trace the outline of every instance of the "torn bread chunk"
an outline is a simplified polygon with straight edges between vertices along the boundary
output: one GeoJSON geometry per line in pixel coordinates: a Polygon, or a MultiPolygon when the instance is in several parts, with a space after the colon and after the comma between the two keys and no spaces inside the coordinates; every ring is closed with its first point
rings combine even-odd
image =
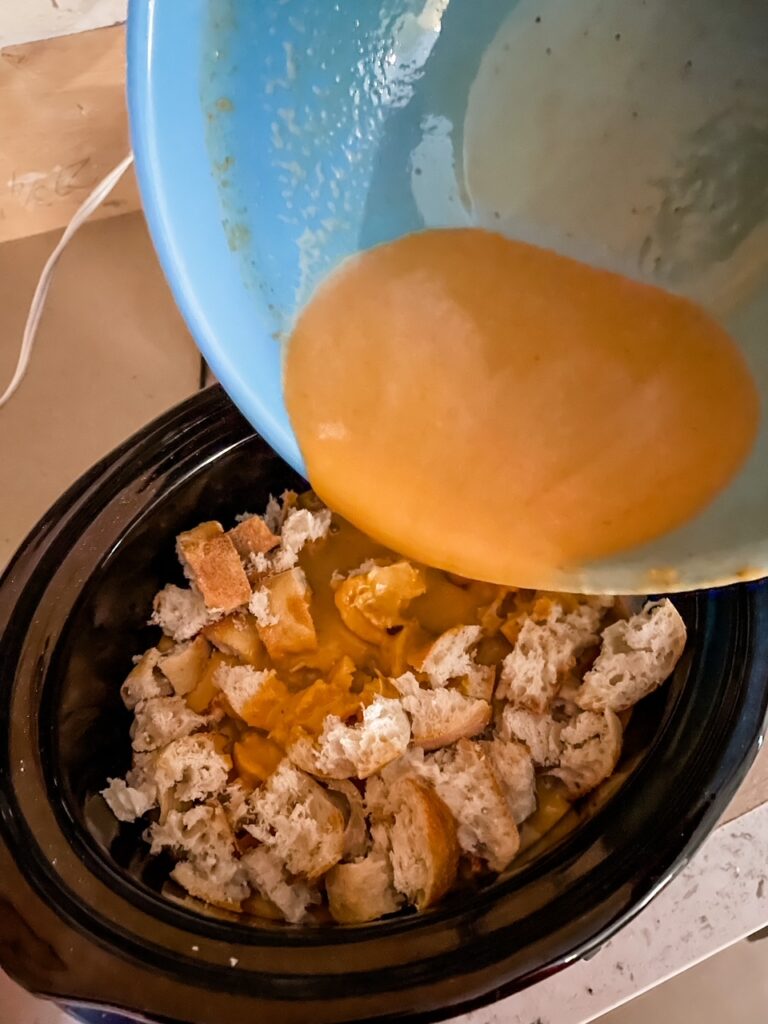
{"type": "Polygon", "coordinates": [[[267,553],[280,544],[280,538],[271,530],[262,517],[254,515],[241,520],[236,526],[227,533],[242,560],[247,562],[252,555],[267,553]]]}
{"type": "Polygon", "coordinates": [[[226,816],[231,829],[235,832],[240,830],[251,814],[250,802],[251,790],[239,778],[234,781],[226,785],[219,795],[220,802],[226,816]]]}
{"type": "Polygon", "coordinates": [[[265,628],[277,624],[279,620],[277,615],[272,612],[270,598],[270,590],[263,586],[254,591],[249,602],[249,611],[254,617],[258,625],[265,628]]]}
{"type": "Polygon", "coordinates": [[[154,792],[129,786],[124,779],[109,778],[107,787],[100,792],[102,796],[117,819],[122,822],[131,822],[141,817],[155,806],[154,792]]]}
{"type": "Polygon", "coordinates": [[[364,802],[372,833],[393,815],[395,808],[392,801],[392,793],[396,791],[396,783],[409,776],[428,778],[425,753],[423,748],[409,748],[406,754],[389,764],[380,772],[372,776],[366,781],[364,802]]]}
{"type": "Polygon", "coordinates": [[[406,561],[399,561],[392,564],[382,565],[373,562],[366,572],[354,571],[338,582],[335,588],[334,600],[341,619],[350,631],[369,643],[380,644],[387,640],[388,630],[404,624],[404,612],[411,601],[425,592],[426,584],[423,571],[406,561]]]}
{"type": "Polygon", "coordinates": [[[559,761],[562,748],[562,735],[563,725],[547,713],[540,714],[508,704],[503,709],[500,730],[501,738],[516,740],[524,744],[536,766],[544,768],[556,765],[559,761]]]}
{"type": "Polygon", "coordinates": [[[108,779],[108,786],[100,792],[118,820],[127,822],[135,820],[157,806],[158,802],[158,785],[156,775],[157,752],[134,753],[132,768],[127,773],[125,779],[108,779]]]}
{"type": "Polygon", "coordinates": [[[214,685],[218,687],[223,694],[232,712],[240,718],[245,719],[247,707],[259,694],[267,683],[277,678],[273,669],[258,670],[246,665],[221,665],[216,671],[213,678],[214,685]]]}
{"type": "Polygon", "coordinates": [[[204,628],[203,635],[217,650],[231,657],[235,657],[250,664],[258,664],[264,661],[264,646],[260,638],[256,620],[249,612],[239,611],[233,614],[219,619],[204,628]]]}
{"type": "Polygon", "coordinates": [[[560,722],[573,717],[579,710],[577,699],[582,680],[577,670],[566,674],[550,706],[549,713],[560,722]]]}
{"type": "Polygon", "coordinates": [[[462,739],[453,746],[439,751],[428,759],[434,771],[429,773],[436,791],[451,812],[458,825],[457,838],[463,852],[484,859],[494,871],[503,871],[518,852],[520,843],[518,829],[501,786],[481,744],[462,739]]]}
{"type": "Polygon", "coordinates": [[[248,603],[251,595],[251,587],[234,543],[218,523],[205,523],[193,530],[180,534],[177,539],[177,552],[186,575],[202,596],[206,607],[227,614],[248,603]]]}
{"type": "Polygon", "coordinates": [[[664,599],[646,605],[640,612],[607,627],[603,633],[601,650],[591,670],[587,672],[575,698],[580,708],[593,711],[609,709],[615,712],[626,710],[648,695],[669,677],[683,652],[687,637],[685,625],[679,613],[670,600],[664,599]]]}
{"type": "Polygon", "coordinates": [[[242,903],[242,911],[249,916],[271,921],[286,921],[285,916],[275,904],[269,899],[257,891],[253,891],[254,888],[252,884],[252,891],[248,898],[242,903]]]}
{"type": "Polygon", "coordinates": [[[214,863],[218,858],[234,854],[234,836],[222,808],[215,804],[203,804],[182,811],[171,810],[164,821],[153,823],[149,830],[152,855],[157,854],[163,849],[169,849],[181,855],[195,858],[200,862],[214,863]]]}
{"type": "Polygon", "coordinates": [[[285,517],[280,530],[280,544],[272,557],[271,567],[273,572],[280,573],[293,568],[297,564],[299,554],[307,543],[319,541],[327,535],[331,524],[331,512],[326,507],[316,511],[294,508],[289,511],[285,517]]]}
{"type": "Polygon", "coordinates": [[[335,793],[337,805],[341,803],[346,822],[344,836],[343,860],[355,860],[365,855],[368,851],[370,844],[365,814],[365,804],[361,791],[350,780],[329,780],[325,789],[333,800],[335,793]]]}
{"type": "Polygon", "coordinates": [[[249,581],[253,586],[257,586],[261,579],[272,572],[272,563],[269,555],[260,553],[250,555],[245,565],[246,571],[249,581]]]}
{"type": "Polygon", "coordinates": [[[466,696],[489,702],[493,699],[496,679],[496,666],[476,665],[475,670],[459,682],[459,690],[466,696]]]}
{"type": "Polygon", "coordinates": [[[576,626],[583,615],[587,625],[593,613],[602,621],[611,609],[618,611],[621,606],[620,599],[613,596],[576,594],[565,594],[538,590],[533,592],[519,591],[514,607],[507,616],[501,628],[502,632],[510,644],[514,645],[522,625],[529,619],[540,624],[561,620],[565,615],[576,615],[576,626]]]}
{"type": "Polygon", "coordinates": [[[495,775],[500,784],[515,823],[519,825],[535,812],[537,804],[535,774],[533,761],[528,749],[523,743],[512,740],[506,741],[497,736],[490,740],[479,742],[489,760],[495,775]]]}
{"type": "Polygon", "coordinates": [[[263,586],[268,593],[270,614],[276,621],[267,625],[259,625],[259,634],[271,658],[279,658],[285,655],[315,650],[317,646],[317,637],[310,610],[311,591],[301,568],[293,568],[266,579],[263,586]]]}
{"type": "Polygon", "coordinates": [[[306,736],[293,745],[288,752],[292,761],[307,772],[331,779],[367,778],[401,755],[406,751],[411,735],[410,721],[399,700],[378,696],[364,709],[362,721],[350,727],[334,715],[326,718],[322,733],[315,744],[306,736]]]}
{"type": "Polygon", "coordinates": [[[163,790],[173,788],[175,799],[184,802],[202,801],[222,793],[227,785],[233,759],[218,750],[215,737],[209,734],[202,733],[187,736],[171,741],[159,754],[156,761],[155,774],[158,789],[163,790]]]}
{"type": "Polygon", "coordinates": [[[365,858],[355,862],[338,864],[326,875],[326,890],[330,912],[336,922],[349,924],[368,922],[395,912],[400,908],[404,898],[394,888],[392,865],[386,850],[376,846],[365,858]]]}
{"type": "Polygon", "coordinates": [[[504,658],[496,695],[538,713],[546,712],[564,676],[573,669],[580,654],[599,642],[599,630],[606,609],[597,603],[581,603],[567,613],[559,603],[553,601],[546,619],[539,621],[529,617],[522,624],[512,652],[504,658]]]}
{"type": "Polygon", "coordinates": [[[265,898],[277,907],[281,914],[288,922],[299,923],[306,919],[309,908],[320,900],[318,892],[305,881],[299,878],[291,877],[286,870],[283,859],[265,845],[245,853],[241,862],[249,883],[265,898]]]}
{"type": "Polygon", "coordinates": [[[440,635],[431,645],[418,667],[427,675],[430,685],[436,688],[444,686],[452,680],[469,675],[473,668],[473,660],[470,650],[481,638],[481,627],[476,625],[452,627],[440,635]]]}
{"type": "Polygon", "coordinates": [[[201,595],[197,591],[168,584],[154,598],[151,623],[160,627],[165,634],[177,642],[181,642],[191,639],[216,618],[216,614],[207,608],[201,595]]]}
{"type": "Polygon", "coordinates": [[[344,580],[357,576],[366,574],[376,568],[391,564],[391,561],[372,558],[368,558],[354,568],[345,572],[334,570],[331,574],[330,580],[331,588],[335,591],[344,580]]]}
{"type": "Polygon", "coordinates": [[[175,694],[179,696],[185,696],[191,692],[199,682],[210,654],[210,646],[204,636],[198,636],[193,640],[178,644],[170,651],[160,657],[158,664],[160,669],[171,685],[175,694]]]}
{"type": "Polygon", "coordinates": [[[134,752],[132,768],[126,773],[126,781],[130,787],[141,788],[149,792],[155,793],[157,788],[156,783],[156,767],[159,751],[150,752],[134,752]]]}
{"type": "Polygon", "coordinates": [[[456,880],[459,857],[459,846],[456,833],[456,823],[447,806],[428,783],[412,776],[407,776],[396,782],[390,797],[394,810],[387,831],[394,888],[406,898],[407,902],[423,910],[437,902],[448,892],[456,880]]]}
{"type": "Polygon", "coordinates": [[[562,750],[558,766],[550,772],[565,784],[571,797],[580,797],[592,790],[613,773],[621,752],[622,736],[622,725],[614,712],[607,710],[600,713],[585,711],[580,714],[561,730],[562,750]]]}
{"type": "Polygon", "coordinates": [[[468,696],[490,701],[492,697],[495,677],[495,668],[491,666],[480,666],[475,660],[471,650],[481,638],[482,631],[480,626],[455,626],[442,634],[432,644],[418,668],[427,675],[430,685],[435,688],[443,687],[452,680],[464,680],[463,692],[468,696]]]}
{"type": "Polygon", "coordinates": [[[197,805],[185,811],[171,810],[163,823],[154,823],[149,830],[151,853],[156,854],[165,848],[182,858],[172,872],[172,877],[193,896],[217,906],[237,910],[242,900],[247,897],[249,890],[243,869],[235,854],[234,838],[221,805],[197,805]]]}
{"type": "Polygon", "coordinates": [[[431,784],[430,773],[433,769],[430,764],[429,757],[420,746],[411,746],[406,754],[389,764],[366,781],[366,813],[369,819],[371,834],[374,844],[387,845],[386,835],[380,835],[380,829],[392,816],[395,810],[392,795],[397,793],[397,783],[404,778],[419,778],[424,779],[431,784]]]}
{"type": "Polygon", "coordinates": [[[482,732],[490,723],[492,711],[489,703],[479,699],[467,697],[455,689],[429,689],[422,687],[412,673],[406,673],[392,681],[402,696],[402,705],[411,717],[411,728],[413,743],[429,751],[448,745],[463,737],[472,737],[482,732]]]}
{"type": "Polygon", "coordinates": [[[303,876],[311,881],[321,876],[340,860],[343,854],[345,825],[343,815],[318,783],[296,768],[286,759],[270,777],[263,789],[254,792],[252,800],[253,821],[245,826],[247,831],[281,858],[290,874],[303,876]]]}
{"type": "Polygon", "coordinates": [[[180,860],[171,871],[171,877],[192,897],[221,909],[236,912],[241,910],[243,900],[249,896],[250,892],[245,872],[239,859],[232,857],[220,857],[213,865],[201,864],[194,860],[180,860]]]}
{"type": "Polygon", "coordinates": [[[284,490],[279,499],[271,495],[267,503],[263,518],[269,529],[276,534],[280,533],[284,522],[290,511],[296,507],[298,496],[294,490],[284,490]]]}
{"type": "Polygon", "coordinates": [[[150,648],[136,662],[133,668],[122,684],[120,693],[124,704],[128,709],[132,710],[141,702],[152,698],[170,696],[173,692],[171,685],[159,669],[161,655],[157,648],[150,648]]]}
{"type": "Polygon", "coordinates": [[[209,720],[195,713],[188,708],[183,698],[177,696],[152,698],[139,703],[134,710],[135,717],[132,727],[132,745],[134,750],[139,752],[155,750],[168,745],[171,741],[186,736],[207,726],[209,720]]]}

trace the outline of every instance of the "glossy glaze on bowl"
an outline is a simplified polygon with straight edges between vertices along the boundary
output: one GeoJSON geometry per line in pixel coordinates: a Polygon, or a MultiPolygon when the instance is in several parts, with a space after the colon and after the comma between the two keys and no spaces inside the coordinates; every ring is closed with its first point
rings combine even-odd
{"type": "Polygon", "coordinates": [[[0,583],[0,963],[11,975],[36,992],[191,1024],[239,1024],[252,1018],[321,1024],[356,1020],[437,1020],[527,985],[594,949],[634,913],[682,866],[716,820],[755,754],[768,702],[768,589],[756,585],[690,596],[678,602],[690,630],[689,648],[671,681],[639,709],[628,732],[620,774],[583,807],[578,827],[553,835],[540,855],[519,860],[505,876],[469,897],[458,895],[433,911],[355,927],[251,927],[162,899],[163,865],[147,859],[136,828],[115,834],[94,795],[108,774],[120,774],[129,762],[128,717],[117,693],[133,654],[156,635],[145,624],[153,592],[176,573],[172,539],[179,530],[210,516],[230,520],[237,512],[262,508],[269,494],[301,482],[246,424],[217,387],[199,394],[148,427],[81,479],[34,529],[0,583]]]}

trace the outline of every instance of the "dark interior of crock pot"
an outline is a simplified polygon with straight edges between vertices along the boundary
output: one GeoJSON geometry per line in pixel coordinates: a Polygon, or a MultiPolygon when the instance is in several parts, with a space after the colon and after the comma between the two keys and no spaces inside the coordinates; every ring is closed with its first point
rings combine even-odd
{"type": "MultiPolygon", "coordinates": [[[[41,709],[41,738],[50,745],[50,755],[43,758],[49,767],[50,783],[61,799],[56,803],[72,835],[149,893],[174,892],[167,884],[170,862],[164,858],[150,858],[141,836],[146,823],[119,826],[98,794],[109,777],[122,777],[130,766],[131,752],[129,733],[131,715],[121,703],[118,687],[131,667],[131,657],[157,641],[158,629],[147,625],[154,593],[167,582],[184,582],[173,548],[176,533],[211,517],[231,525],[237,513],[262,511],[270,494],[305,485],[278,458],[263,459],[263,441],[253,438],[225,451],[154,501],[124,534],[85,585],[59,645],[41,709]]],[[[615,776],[582,802],[545,837],[516,860],[507,875],[521,869],[612,800],[628,776],[645,757],[660,726],[678,700],[688,671],[685,658],[674,679],[636,708],[627,729],[622,757],[615,776]]],[[[220,917],[221,913],[193,903],[197,912],[220,917]]],[[[451,902],[467,898],[467,893],[454,894],[451,902]]]]}

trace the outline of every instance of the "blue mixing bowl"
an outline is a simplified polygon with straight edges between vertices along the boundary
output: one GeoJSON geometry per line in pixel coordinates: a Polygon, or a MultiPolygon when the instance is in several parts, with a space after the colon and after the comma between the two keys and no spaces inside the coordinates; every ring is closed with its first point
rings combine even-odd
{"type": "MultiPolygon", "coordinates": [[[[349,254],[424,227],[485,226],[663,285],[698,300],[725,325],[740,345],[763,394],[768,394],[768,177],[768,37],[763,0],[724,4],[719,0],[547,0],[190,0],[130,0],[128,42],[130,116],[138,177],[150,228],[174,294],[208,363],[245,416],[292,467],[303,473],[303,461],[283,403],[280,353],[297,311],[325,275],[349,254]]],[[[768,416],[752,455],[728,490],[687,526],[642,547],[563,576],[559,589],[628,592],[689,589],[768,574],[768,416]]]]}
{"type": "MultiPolygon", "coordinates": [[[[137,170],[151,232],[180,307],[212,369],[241,410],[285,460],[301,472],[304,464],[282,400],[281,344],[297,310],[326,272],[351,253],[426,226],[409,186],[419,169],[411,164],[423,117],[455,119],[484,51],[509,10],[509,0],[485,0],[479,13],[466,3],[457,7],[456,25],[439,48],[442,2],[434,5],[434,15],[417,20],[421,5],[405,0],[379,2],[298,0],[290,3],[253,3],[234,0],[132,0],[129,10],[129,101],[137,170]],[[392,45],[400,38],[400,51],[393,57],[392,45]]],[[[467,221],[453,198],[445,194],[441,222],[445,226],[467,221]]]]}

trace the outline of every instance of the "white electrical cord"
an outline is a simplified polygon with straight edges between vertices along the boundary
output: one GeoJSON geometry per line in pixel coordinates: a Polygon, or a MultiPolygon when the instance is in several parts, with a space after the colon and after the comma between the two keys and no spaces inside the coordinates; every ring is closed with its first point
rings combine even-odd
{"type": "Polygon", "coordinates": [[[77,210],[66,227],[58,243],[46,262],[39,279],[27,316],[16,366],[12,379],[0,397],[0,409],[4,406],[16,392],[27,372],[39,324],[56,265],[63,251],[76,232],[109,195],[123,176],[133,161],[133,155],[129,153],[103,180],[99,182],[77,210]]]}

